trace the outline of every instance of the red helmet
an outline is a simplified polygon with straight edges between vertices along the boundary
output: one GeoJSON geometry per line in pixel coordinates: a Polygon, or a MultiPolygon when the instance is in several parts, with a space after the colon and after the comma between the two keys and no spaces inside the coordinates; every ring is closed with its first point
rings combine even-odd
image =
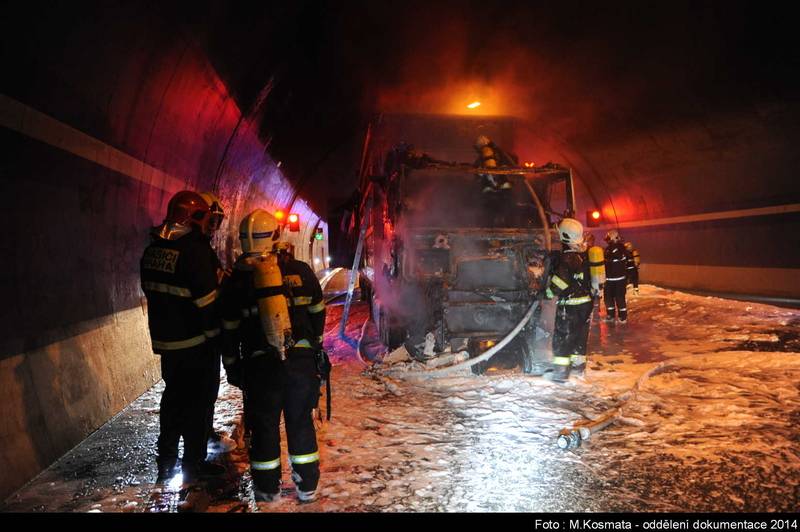
{"type": "Polygon", "coordinates": [[[202,196],[196,192],[185,190],[177,193],[172,197],[168,205],[165,223],[175,223],[185,225],[196,225],[202,230],[210,215],[210,210],[209,206],[202,196]]]}

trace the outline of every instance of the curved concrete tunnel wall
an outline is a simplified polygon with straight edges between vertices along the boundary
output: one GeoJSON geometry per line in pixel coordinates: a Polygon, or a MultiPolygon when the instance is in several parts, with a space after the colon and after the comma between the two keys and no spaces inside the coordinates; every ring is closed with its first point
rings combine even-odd
{"type": "MultiPolygon", "coordinates": [[[[148,229],[162,221],[169,197],[182,188],[217,191],[229,215],[214,244],[228,264],[238,244],[238,220],[255,206],[271,210],[288,207],[294,191],[245,119],[199,45],[178,34],[134,3],[92,22],[89,28],[38,29],[52,33],[40,40],[34,30],[15,54],[29,68],[18,78],[5,81],[0,103],[0,134],[7,154],[0,177],[0,191],[6,202],[6,228],[2,243],[3,336],[0,340],[0,399],[4,406],[0,424],[1,499],[13,492],[159,380],[158,358],[151,352],[144,299],[139,286],[139,259],[148,239],[148,229]]],[[[301,216],[299,257],[309,261],[309,237],[319,217],[301,200],[291,208],[301,216]]],[[[327,254],[327,241],[315,244],[314,251],[320,258],[327,254]]]]}
{"type": "Polygon", "coordinates": [[[796,148],[800,133],[800,109],[797,105],[759,106],[754,104],[738,113],[686,121],[659,129],[635,130],[598,142],[598,136],[566,139],[554,131],[529,132],[516,147],[524,158],[538,162],[553,160],[570,166],[575,174],[578,217],[585,224],[585,211],[597,207],[603,212],[604,224],[593,231],[599,243],[609,228],[619,228],[624,238],[632,241],[642,254],[641,281],[675,288],[800,300],[800,189],[796,176],[800,163],[800,153],[796,148]]]}

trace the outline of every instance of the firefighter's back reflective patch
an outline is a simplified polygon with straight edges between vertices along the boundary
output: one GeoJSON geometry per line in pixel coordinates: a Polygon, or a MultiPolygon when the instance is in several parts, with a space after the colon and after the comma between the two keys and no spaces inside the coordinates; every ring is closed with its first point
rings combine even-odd
{"type": "Polygon", "coordinates": [[[145,269],[155,270],[170,273],[175,273],[177,263],[180,252],[176,250],[155,247],[151,247],[146,250],[142,260],[142,267],[145,269]]]}
{"type": "Polygon", "coordinates": [[[284,276],[284,280],[285,284],[291,287],[298,287],[303,286],[302,280],[300,275],[293,274],[289,274],[284,276]]]}

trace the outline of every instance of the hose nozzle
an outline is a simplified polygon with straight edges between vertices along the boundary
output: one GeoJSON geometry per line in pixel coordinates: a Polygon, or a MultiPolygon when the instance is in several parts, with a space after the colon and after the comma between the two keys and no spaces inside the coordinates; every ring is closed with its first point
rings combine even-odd
{"type": "Polygon", "coordinates": [[[562,429],[557,439],[557,444],[560,449],[571,449],[579,447],[583,441],[589,439],[591,432],[587,427],[577,427],[572,429],[568,428],[562,429]]]}

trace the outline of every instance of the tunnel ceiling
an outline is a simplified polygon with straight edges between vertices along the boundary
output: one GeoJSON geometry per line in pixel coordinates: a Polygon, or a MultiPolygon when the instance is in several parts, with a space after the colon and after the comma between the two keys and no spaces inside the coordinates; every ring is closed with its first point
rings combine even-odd
{"type": "MultiPolygon", "coordinates": [[[[256,117],[271,154],[305,199],[324,214],[329,196],[347,196],[354,185],[359,153],[367,121],[378,112],[447,112],[452,99],[473,89],[488,95],[499,113],[519,116],[535,133],[536,140],[522,156],[536,160],[553,159],[573,166],[596,202],[614,208],[624,220],[703,210],[692,202],[693,187],[701,177],[717,188],[732,176],[741,181],[760,171],[759,184],[743,187],[754,206],[799,201],[794,179],[798,134],[798,48],[788,15],[753,2],[667,3],[645,6],[635,2],[536,7],[527,2],[325,2],[150,2],[147,7],[203,48],[242,111],[256,117]],[[670,202],[686,202],[672,209],[670,202]]],[[[86,32],[93,18],[83,14],[114,7],[101,3],[75,5],[74,20],[46,22],[48,12],[18,5],[19,17],[40,28],[59,23],[61,32],[86,32]]],[[[713,195],[701,198],[708,209],[742,206],[742,198],[713,195]]]]}
{"type": "MultiPolygon", "coordinates": [[[[325,197],[352,187],[366,122],[377,111],[446,112],[445,102],[463,86],[478,86],[504,100],[500,112],[522,117],[542,140],[539,158],[559,159],[573,166],[601,204],[616,197],[623,219],[675,213],[664,203],[690,196],[687,183],[675,183],[675,167],[695,167],[684,172],[693,183],[699,173],[716,182],[724,176],[708,176],[709,168],[696,166],[717,156],[720,173],[731,174],[727,165],[742,165],[742,159],[731,160],[730,152],[756,150],[753,159],[765,158],[767,152],[782,163],[799,162],[789,146],[798,139],[798,48],[785,13],[752,3],[667,3],[644,7],[638,2],[542,8],[526,3],[459,2],[434,3],[304,2],[244,6],[233,3],[211,3],[191,11],[174,10],[171,14],[207,47],[210,56],[245,110],[251,110],[263,86],[273,83],[260,115],[262,133],[271,139],[271,154],[286,165],[287,175],[302,188],[301,193],[324,211],[325,197]],[[671,180],[659,194],[660,179],[671,180]]],[[[798,201],[792,173],[771,168],[766,190],[754,191],[756,204],[798,201]]],[[[722,195],[704,199],[710,209],[724,209],[742,203],[722,195]]],[[[701,207],[688,204],[682,210],[695,213],[701,207]]],[[[755,162],[740,177],[759,167],[755,162]]]]}

